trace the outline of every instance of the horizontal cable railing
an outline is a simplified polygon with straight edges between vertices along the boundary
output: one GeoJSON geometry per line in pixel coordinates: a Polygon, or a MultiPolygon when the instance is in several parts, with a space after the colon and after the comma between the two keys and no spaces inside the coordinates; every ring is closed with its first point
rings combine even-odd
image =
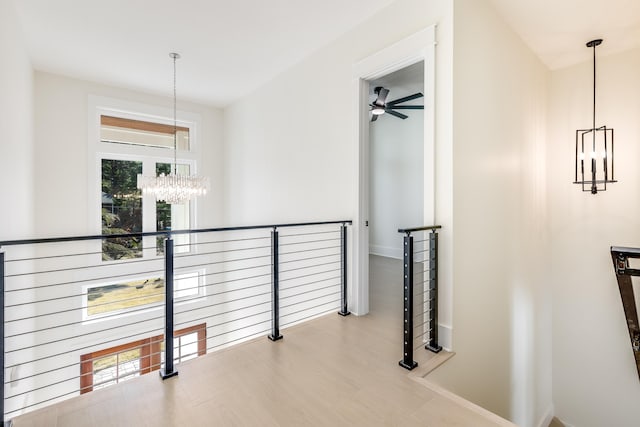
{"type": "Polygon", "coordinates": [[[405,234],[403,241],[403,357],[399,364],[410,371],[419,365],[414,359],[414,352],[422,347],[436,353],[440,352],[442,348],[438,343],[438,231],[442,226],[425,226],[412,228],[401,229],[397,232],[405,234]]]}
{"type": "Polygon", "coordinates": [[[4,338],[1,351],[3,394],[0,400],[4,420],[50,404],[155,371],[168,378],[177,374],[176,365],[191,359],[255,337],[267,335],[275,341],[283,336],[279,329],[334,311],[347,315],[347,231],[351,221],[285,224],[115,235],[0,241],[0,294],[4,308],[1,312],[4,338]],[[125,242],[132,237],[143,243],[133,251],[125,242]]]}

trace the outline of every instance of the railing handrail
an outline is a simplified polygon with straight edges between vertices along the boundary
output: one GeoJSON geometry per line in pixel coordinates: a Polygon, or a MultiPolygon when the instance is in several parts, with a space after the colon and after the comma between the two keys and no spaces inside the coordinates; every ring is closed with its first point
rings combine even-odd
{"type": "Polygon", "coordinates": [[[409,228],[398,229],[399,234],[400,233],[406,233],[408,234],[412,232],[423,231],[435,230],[440,229],[443,227],[439,225],[434,225],[432,226],[424,226],[409,228]]]}
{"type": "Polygon", "coordinates": [[[306,223],[288,223],[263,225],[241,226],[224,227],[197,229],[177,230],[170,230],[151,232],[130,233],[120,234],[108,234],[62,237],[40,238],[0,241],[0,247],[5,246],[47,243],[56,243],[74,241],[80,241],[104,239],[156,236],[163,236],[200,233],[249,230],[260,229],[275,229],[280,228],[338,224],[352,224],[352,220],[335,220],[333,221],[305,222],[306,223]]]}
{"type": "Polygon", "coordinates": [[[615,246],[611,246],[610,250],[612,253],[614,252],[630,258],[640,258],[640,248],[622,247],[615,246]]]}

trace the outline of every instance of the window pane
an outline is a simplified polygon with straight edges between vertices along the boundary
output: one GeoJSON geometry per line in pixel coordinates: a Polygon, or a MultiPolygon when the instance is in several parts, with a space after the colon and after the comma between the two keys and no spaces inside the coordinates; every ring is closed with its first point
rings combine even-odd
{"type": "Polygon", "coordinates": [[[153,278],[126,282],[109,285],[93,287],[87,289],[87,313],[89,316],[111,312],[124,310],[130,308],[156,303],[164,301],[164,279],[157,277],[153,278]]]}
{"type": "MultiPolygon", "coordinates": [[[[153,147],[173,149],[174,145],[174,129],[173,125],[164,124],[106,116],[101,116],[100,138],[102,142],[132,145],[140,145],[153,147]]],[[[189,128],[178,126],[176,129],[176,145],[178,150],[189,150],[189,128]]]]}
{"type": "Polygon", "coordinates": [[[192,359],[198,357],[198,333],[194,332],[186,335],[181,336],[179,342],[179,354],[180,356],[178,361],[181,362],[192,359]]]}
{"type": "MultiPolygon", "coordinates": [[[[188,202],[183,204],[170,204],[163,201],[156,201],[156,215],[157,231],[173,230],[182,230],[190,228],[190,205],[188,202]]],[[[190,239],[188,235],[178,235],[174,236],[174,253],[180,253],[188,252],[190,239]]],[[[156,163],[156,175],[164,174],[167,175],[171,173],[172,167],[171,163],[156,163]]],[[[185,175],[190,175],[190,168],[188,164],[178,164],[177,167],[178,174],[185,175]]],[[[157,254],[161,256],[164,252],[164,237],[160,236],[157,239],[157,254]]]]}
{"type": "Polygon", "coordinates": [[[140,361],[141,351],[139,348],[132,350],[126,351],[118,354],[118,382],[124,381],[140,375],[140,361]]]}
{"type": "Polygon", "coordinates": [[[93,361],[93,381],[94,389],[103,387],[117,382],[117,355],[111,355],[100,358],[93,361]]]}
{"type": "Polygon", "coordinates": [[[189,273],[191,274],[177,275],[174,280],[174,289],[176,298],[181,298],[191,296],[196,296],[200,294],[199,281],[199,273],[189,273]]]}
{"type": "Polygon", "coordinates": [[[125,351],[115,354],[110,355],[94,360],[93,365],[93,390],[101,388],[139,376],[141,367],[140,365],[141,349],[136,347],[135,349],[125,351]]]}
{"type": "MultiPolygon", "coordinates": [[[[155,304],[165,301],[165,286],[164,279],[160,277],[149,278],[91,287],[87,288],[87,315],[91,316],[127,310],[132,308],[155,304]]],[[[201,291],[199,273],[175,274],[174,279],[174,298],[179,299],[191,296],[199,296],[201,291]]]]}
{"type": "MultiPolygon", "coordinates": [[[[133,233],[142,232],[142,202],[141,193],[137,186],[137,174],[142,173],[142,162],[102,159],[101,167],[102,171],[102,208],[101,212],[102,222],[102,235],[133,233]]],[[[133,238],[126,238],[104,239],[102,247],[102,260],[112,260],[138,258],[142,256],[142,238],[137,237],[133,238]]]]}

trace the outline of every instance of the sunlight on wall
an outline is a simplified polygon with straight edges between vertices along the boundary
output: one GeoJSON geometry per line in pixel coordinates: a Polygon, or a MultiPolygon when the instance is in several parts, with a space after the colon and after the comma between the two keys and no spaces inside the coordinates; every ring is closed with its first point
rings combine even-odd
{"type": "Polygon", "coordinates": [[[512,420],[519,425],[532,425],[536,420],[532,403],[534,399],[535,372],[533,366],[533,357],[535,353],[535,332],[533,298],[527,288],[518,283],[514,283],[512,288],[511,307],[511,373],[512,393],[511,408],[512,420]]]}

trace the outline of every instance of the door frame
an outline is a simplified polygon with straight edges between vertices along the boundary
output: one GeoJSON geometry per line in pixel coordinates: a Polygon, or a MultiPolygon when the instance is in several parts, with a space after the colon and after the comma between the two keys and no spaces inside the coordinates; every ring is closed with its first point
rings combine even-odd
{"type": "Polygon", "coordinates": [[[369,232],[366,223],[369,218],[370,184],[369,175],[370,166],[369,151],[369,81],[370,81],[424,60],[424,88],[425,92],[424,103],[424,224],[407,224],[407,226],[417,226],[435,223],[435,69],[436,25],[432,25],[354,64],[353,85],[355,104],[354,109],[354,121],[356,125],[357,149],[355,173],[358,200],[353,228],[352,272],[351,309],[356,315],[366,315],[369,311],[369,232]]]}

